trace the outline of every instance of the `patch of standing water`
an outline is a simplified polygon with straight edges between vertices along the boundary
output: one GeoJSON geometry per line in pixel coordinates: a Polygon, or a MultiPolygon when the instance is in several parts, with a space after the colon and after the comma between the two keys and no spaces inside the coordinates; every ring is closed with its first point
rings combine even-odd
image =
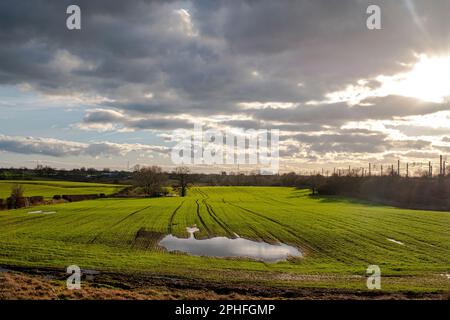
{"type": "Polygon", "coordinates": [[[36,211],[31,211],[27,213],[29,214],[53,214],[57,212],[55,211],[45,211],[40,210],[36,211]]]}
{"type": "Polygon", "coordinates": [[[389,241],[400,245],[404,245],[404,243],[394,239],[388,238],[386,239],[389,241]]]}
{"type": "Polygon", "coordinates": [[[284,244],[271,244],[263,242],[259,242],[237,237],[236,239],[232,239],[225,237],[217,237],[206,239],[195,239],[194,235],[199,229],[195,227],[193,228],[185,228],[190,235],[189,238],[179,238],[172,235],[165,236],[158,244],[170,251],[179,251],[198,256],[224,257],[247,258],[268,262],[276,262],[285,260],[289,257],[302,257],[301,252],[295,247],[284,244]]]}

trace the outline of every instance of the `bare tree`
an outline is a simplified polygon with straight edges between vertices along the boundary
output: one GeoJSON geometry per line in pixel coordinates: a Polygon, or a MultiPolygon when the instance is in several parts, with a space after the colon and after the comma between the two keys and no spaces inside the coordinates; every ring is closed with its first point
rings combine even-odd
{"type": "Polygon", "coordinates": [[[188,185],[188,179],[190,170],[186,167],[177,167],[174,172],[174,173],[177,177],[179,184],[176,188],[177,190],[178,188],[181,197],[185,197],[188,185]]]}
{"type": "Polygon", "coordinates": [[[12,184],[10,196],[7,200],[9,202],[8,207],[12,208],[12,209],[29,206],[27,202],[24,198],[24,190],[23,186],[18,184],[14,184],[13,186],[12,184]]]}
{"type": "Polygon", "coordinates": [[[22,186],[23,185],[17,184],[13,184],[11,188],[11,195],[10,193],[11,198],[15,199],[22,198],[24,194],[24,190],[22,186]]]}
{"type": "Polygon", "coordinates": [[[134,173],[134,178],[135,184],[143,189],[144,193],[148,196],[157,196],[161,194],[163,185],[166,179],[166,177],[161,168],[157,166],[153,166],[149,167],[142,167],[137,169],[134,173]]]}

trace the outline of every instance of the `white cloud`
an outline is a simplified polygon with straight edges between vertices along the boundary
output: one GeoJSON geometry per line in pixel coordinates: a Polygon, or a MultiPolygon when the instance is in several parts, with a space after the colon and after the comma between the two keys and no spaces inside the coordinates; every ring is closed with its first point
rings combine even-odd
{"type": "Polygon", "coordinates": [[[85,70],[87,71],[91,71],[95,69],[95,65],[92,62],[84,61],[79,57],[68,51],[64,49],[58,49],[54,54],[53,59],[49,62],[48,67],[58,72],[67,73],[78,70],[79,71],[85,70]]]}
{"type": "Polygon", "coordinates": [[[416,55],[417,61],[413,64],[404,64],[404,66],[410,67],[408,71],[390,75],[380,75],[372,79],[361,79],[355,84],[347,85],[345,89],[328,93],[325,100],[318,102],[309,102],[312,103],[327,103],[346,102],[350,105],[354,105],[359,104],[366,99],[373,97],[385,97],[390,95],[394,95],[415,98],[425,102],[444,103],[450,96],[450,55],[446,56],[429,56],[425,54],[416,55]],[[372,83],[377,83],[379,85],[374,88],[372,83]]]}
{"type": "Polygon", "coordinates": [[[12,136],[0,135],[0,151],[4,151],[21,154],[37,154],[56,157],[79,156],[103,157],[122,156],[132,152],[148,152],[167,153],[169,148],[161,146],[138,144],[123,144],[108,142],[97,142],[85,143],[49,138],[12,136]]]}
{"type": "Polygon", "coordinates": [[[238,103],[238,106],[245,110],[252,109],[264,109],[268,108],[279,109],[287,109],[292,108],[298,105],[297,103],[287,102],[262,102],[254,101],[252,102],[242,102],[238,103]]]}
{"type": "Polygon", "coordinates": [[[198,36],[198,30],[196,30],[192,21],[191,16],[188,10],[189,9],[185,9],[181,8],[182,9],[174,10],[175,14],[179,17],[180,21],[180,25],[179,26],[181,31],[185,34],[190,37],[194,37],[198,36]]]}

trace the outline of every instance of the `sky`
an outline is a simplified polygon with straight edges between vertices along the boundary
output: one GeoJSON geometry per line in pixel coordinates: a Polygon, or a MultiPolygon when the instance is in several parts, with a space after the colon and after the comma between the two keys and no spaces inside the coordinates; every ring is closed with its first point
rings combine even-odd
{"type": "MultiPolygon", "coordinates": [[[[196,1],[78,1],[30,1],[2,0],[0,7],[0,166],[34,166],[42,164],[60,168],[88,167],[122,169],[138,164],[173,168],[170,155],[175,129],[192,130],[195,124],[217,129],[279,129],[280,172],[366,166],[369,162],[378,167],[398,162],[416,164],[439,161],[439,156],[450,153],[450,1],[436,0],[365,1],[361,0],[237,1],[202,0],[196,1]],[[381,10],[381,30],[369,30],[366,26],[367,6],[377,4],[381,10]],[[66,8],[73,3],[81,8],[81,30],[68,30],[66,8]]],[[[216,166],[197,170],[223,170],[216,166]]]]}

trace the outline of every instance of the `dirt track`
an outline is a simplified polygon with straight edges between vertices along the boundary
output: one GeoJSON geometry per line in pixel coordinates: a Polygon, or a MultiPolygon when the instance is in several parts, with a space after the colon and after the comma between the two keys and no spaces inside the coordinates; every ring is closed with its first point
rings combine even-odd
{"type": "Polygon", "coordinates": [[[233,285],[209,283],[201,283],[192,280],[148,274],[101,273],[92,279],[88,280],[83,277],[81,290],[66,290],[66,284],[67,274],[59,270],[45,269],[9,268],[0,272],[0,299],[158,299],[162,300],[169,299],[280,299],[331,299],[335,300],[350,299],[442,299],[446,300],[450,298],[448,293],[432,293],[416,294],[358,291],[318,288],[307,288],[291,289],[276,288],[252,285],[233,285]]]}

